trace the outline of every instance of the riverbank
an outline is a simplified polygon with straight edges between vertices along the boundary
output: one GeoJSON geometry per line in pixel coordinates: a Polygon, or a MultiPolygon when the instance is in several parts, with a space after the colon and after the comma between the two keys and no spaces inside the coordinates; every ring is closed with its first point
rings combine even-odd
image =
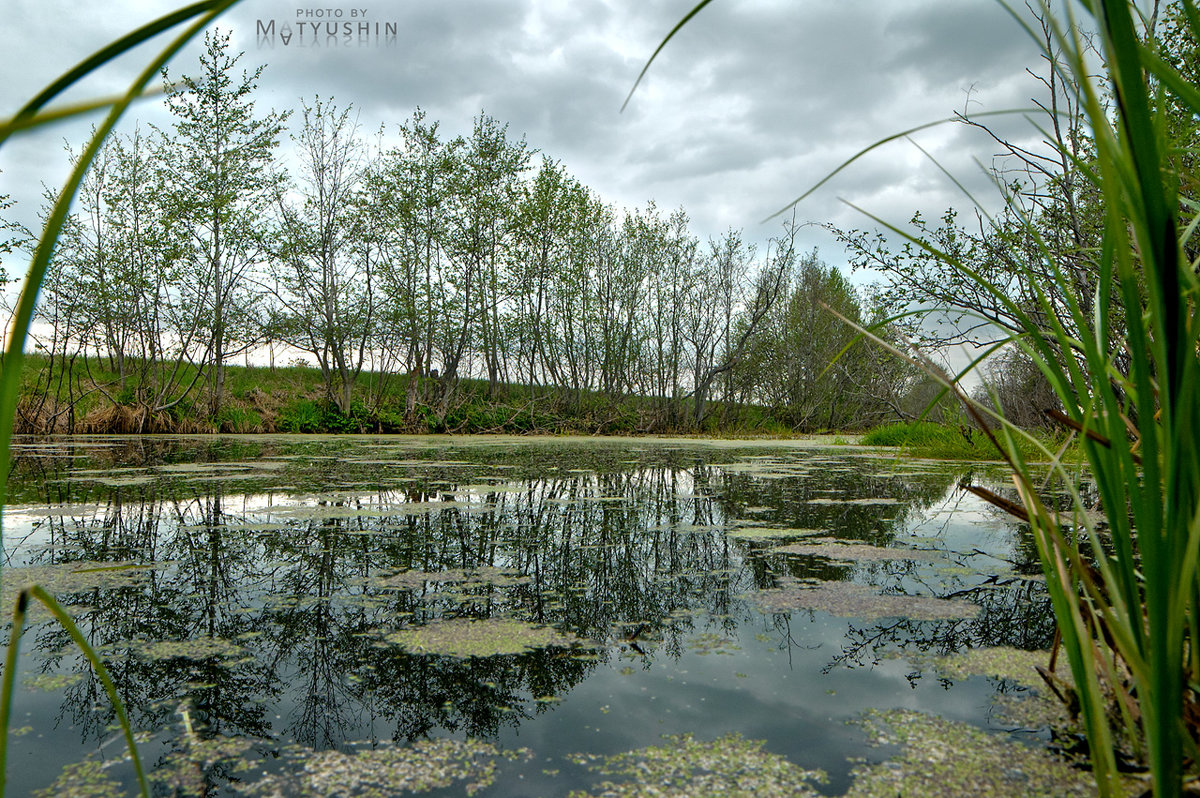
{"type": "Polygon", "coordinates": [[[588,390],[574,391],[464,379],[453,380],[369,372],[357,376],[348,406],[343,409],[331,398],[320,369],[296,365],[283,367],[227,366],[219,402],[204,386],[204,378],[188,364],[165,376],[137,364],[127,365],[124,380],[108,363],[79,359],[66,369],[42,356],[27,357],[15,426],[18,434],[175,433],[284,433],[639,434],[765,435],[780,437],[826,431],[814,425],[794,425],[775,417],[770,409],[750,404],[707,403],[699,421],[689,397],[652,397],[588,390]]]}
{"type": "MultiPolygon", "coordinates": [[[[146,391],[132,388],[146,382],[127,376],[124,389],[119,375],[90,363],[69,370],[53,368],[45,357],[29,356],[16,421],[17,434],[322,434],[687,436],[766,440],[815,439],[824,444],[900,448],[913,457],[985,461],[998,456],[987,436],[958,418],[941,423],[867,419],[860,428],[833,430],[787,424],[763,406],[713,402],[699,425],[692,406],[686,400],[542,388],[459,379],[449,393],[443,380],[371,373],[360,375],[347,413],[327,396],[321,371],[310,367],[226,367],[224,392],[214,415],[210,396],[199,388],[176,400],[151,401],[146,391]]],[[[1047,459],[1037,442],[1022,444],[1024,458],[1031,460],[1047,459]]],[[[1043,434],[1036,439],[1051,452],[1063,443],[1043,434]]]]}

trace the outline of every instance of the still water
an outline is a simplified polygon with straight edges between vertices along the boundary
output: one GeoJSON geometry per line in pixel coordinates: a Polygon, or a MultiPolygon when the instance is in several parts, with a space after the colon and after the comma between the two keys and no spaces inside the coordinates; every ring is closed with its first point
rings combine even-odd
{"type": "MultiPolygon", "coordinates": [[[[1049,705],[1035,697],[1037,650],[1048,648],[1054,628],[1030,538],[957,487],[963,477],[1003,490],[1003,473],[984,466],[906,460],[848,446],[700,440],[230,436],[19,441],[4,522],[4,607],[22,584],[38,581],[70,609],[83,634],[105,661],[142,742],[140,749],[154,795],[390,795],[412,790],[449,795],[879,795],[952,786],[951,775],[1016,794],[1087,792],[1079,774],[1047,756],[1049,705]],[[994,749],[996,762],[957,765],[994,749]]],[[[36,606],[22,638],[9,765],[9,794],[133,794],[137,782],[103,687],[61,626],[36,606]]]]}

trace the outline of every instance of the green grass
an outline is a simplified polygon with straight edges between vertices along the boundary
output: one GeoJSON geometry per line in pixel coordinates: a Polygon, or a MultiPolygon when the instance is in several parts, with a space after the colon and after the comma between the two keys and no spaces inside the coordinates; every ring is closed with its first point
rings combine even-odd
{"type": "MultiPolygon", "coordinates": [[[[321,372],[313,367],[226,366],[226,390],[217,417],[211,416],[202,378],[195,381],[197,389],[167,412],[151,414],[145,431],[162,432],[414,433],[603,434],[669,433],[790,437],[795,433],[766,408],[754,406],[727,406],[719,401],[709,402],[710,413],[700,429],[693,426],[690,408],[684,403],[678,423],[665,420],[659,401],[632,395],[614,397],[598,392],[575,393],[551,388],[504,384],[491,388],[484,380],[460,379],[442,416],[439,412],[441,386],[432,379],[422,379],[420,399],[410,414],[408,406],[409,375],[359,374],[350,413],[343,413],[326,396],[321,372]]],[[[74,402],[73,428],[67,428],[67,414],[58,415],[56,432],[135,432],[143,420],[142,405],[157,389],[149,380],[141,386],[130,376],[122,393],[119,378],[106,359],[76,360],[69,376],[42,354],[27,355],[22,376],[19,431],[44,432],[51,416],[74,402]]],[[[178,381],[192,383],[196,367],[185,365],[178,381]]],[[[131,360],[128,370],[137,375],[142,364],[131,360]]]]}
{"type": "MultiPolygon", "coordinates": [[[[899,447],[912,456],[934,459],[969,460],[996,460],[1003,459],[990,438],[976,427],[966,424],[943,424],[931,422],[916,421],[889,424],[873,428],[863,435],[860,442],[864,445],[873,446],[899,447]]],[[[1064,442],[1039,435],[1033,440],[1018,438],[1016,442],[1024,459],[1032,461],[1046,461],[1050,459],[1046,452],[1056,452],[1064,442]]],[[[1076,462],[1083,456],[1079,447],[1070,447],[1063,456],[1064,461],[1076,462]]]]}

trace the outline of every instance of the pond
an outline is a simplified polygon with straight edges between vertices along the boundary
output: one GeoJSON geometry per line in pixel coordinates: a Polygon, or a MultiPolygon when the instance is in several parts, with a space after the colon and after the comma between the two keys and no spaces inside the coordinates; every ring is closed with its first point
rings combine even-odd
{"type": "MultiPolygon", "coordinates": [[[[994,467],[909,460],[855,447],[792,442],[649,439],[231,436],[227,437],[109,437],[19,441],[4,522],[4,607],[9,608],[20,584],[38,581],[69,607],[86,639],[100,652],[127,707],[155,795],[394,795],[829,795],[1092,794],[1087,775],[1050,755],[1048,723],[1062,714],[1033,669],[1046,664],[1054,626],[1031,538],[957,486],[964,477],[1003,491],[1005,474],[994,467]]],[[[11,794],[134,794],[137,782],[103,688],[63,628],[35,604],[22,639],[8,768],[11,794]]]]}

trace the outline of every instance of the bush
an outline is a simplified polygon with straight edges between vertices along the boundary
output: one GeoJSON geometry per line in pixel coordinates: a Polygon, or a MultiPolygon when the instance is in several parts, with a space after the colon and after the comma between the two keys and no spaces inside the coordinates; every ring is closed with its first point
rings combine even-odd
{"type": "Polygon", "coordinates": [[[276,419],[276,426],[279,431],[295,433],[314,433],[322,430],[323,413],[317,403],[311,400],[303,399],[292,403],[281,410],[276,419]]]}
{"type": "Polygon", "coordinates": [[[896,446],[928,444],[935,441],[942,441],[947,438],[948,427],[930,422],[902,422],[877,427],[867,432],[860,441],[865,445],[880,446],[896,446]]]}

